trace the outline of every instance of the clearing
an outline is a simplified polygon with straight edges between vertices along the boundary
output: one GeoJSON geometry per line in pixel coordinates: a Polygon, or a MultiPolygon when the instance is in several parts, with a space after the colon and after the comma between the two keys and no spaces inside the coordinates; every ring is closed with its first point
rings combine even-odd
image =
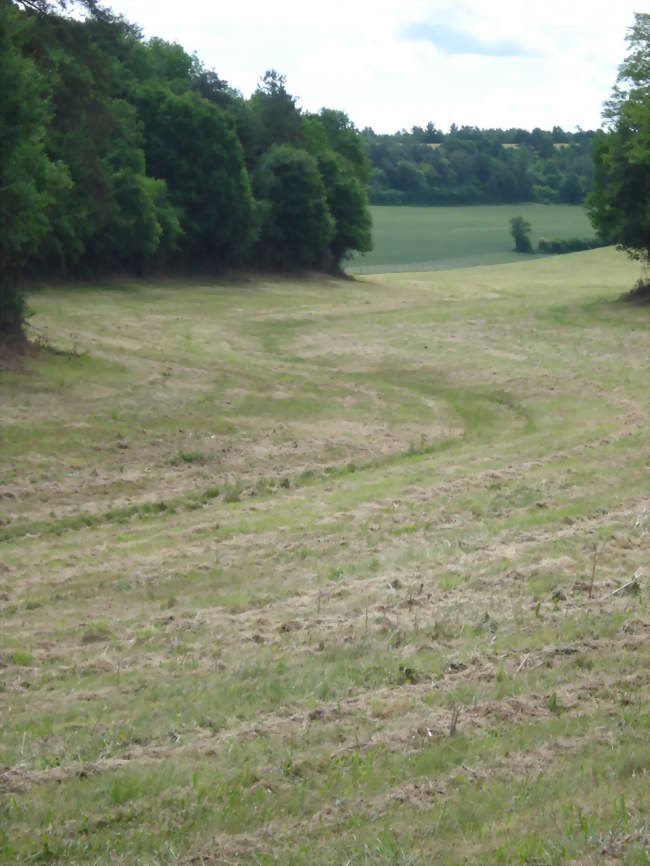
{"type": "MultiPolygon", "coordinates": [[[[522,255],[514,252],[509,220],[514,216],[522,216],[532,224],[531,238],[535,247],[541,237],[547,239],[591,238],[595,234],[582,206],[528,204],[436,207],[372,206],[374,250],[368,254],[355,256],[345,267],[349,272],[370,274],[384,272],[444,270],[471,266],[522,262],[522,255]]],[[[524,256],[530,260],[536,256],[524,256]]]]}
{"type": "Polygon", "coordinates": [[[610,249],[493,267],[362,277],[358,282],[269,278],[235,284],[167,283],[48,290],[32,295],[32,332],[48,345],[0,375],[0,863],[220,864],[647,864],[650,860],[650,669],[649,308],[617,302],[639,270],[610,249]]]}

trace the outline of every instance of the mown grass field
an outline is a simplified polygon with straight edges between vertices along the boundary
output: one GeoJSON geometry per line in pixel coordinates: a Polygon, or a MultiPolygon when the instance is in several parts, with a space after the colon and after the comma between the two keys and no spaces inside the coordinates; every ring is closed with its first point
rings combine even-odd
{"type": "Polygon", "coordinates": [[[364,277],[357,281],[263,279],[237,284],[168,284],[43,291],[32,296],[32,333],[50,347],[0,373],[0,863],[149,864],[635,864],[650,863],[650,668],[649,309],[616,301],[638,276],[636,267],[611,249],[503,266],[364,277]],[[637,573],[640,592],[616,592],[637,573]]]}
{"type": "Polygon", "coordinates": [[[535,247],[540,238],[552,239],[589,238],[594,237],[594,231],[582,206],[566,205],[517,204],[443,207],[401,207],[379,206],[372,207],[374,250],[366,255],[356,255],[345,267],[351,273],[375,273],[389,271],[421,271],[433,269],[452,269],[470,266],[498,264],[521,261],[522,256],[513,251],[514,244],[510,231],[510,217],[522,215],[532,226],[531,238],[535,247]]]}

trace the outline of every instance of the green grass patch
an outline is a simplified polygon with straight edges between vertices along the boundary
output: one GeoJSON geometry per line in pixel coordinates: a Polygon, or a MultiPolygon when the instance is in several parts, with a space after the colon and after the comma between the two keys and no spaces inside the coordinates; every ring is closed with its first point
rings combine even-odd
{"type": "MultiPolygon", "coordinates": [[[[609,249],[486,267],[380,274],[343,281],[310,276],[134,284],[126,289],[84,286],[39,291],[30,296],[32,333],[56,346],[0,374],[0,715],[0,862],[102,863],[403,864],[619,862],[647,866],[649,700],[647,431],[650,421],[647,364],[648,309],[616,301],[637,279],[636,266],[609,249]],[[615,592],[637,574],[636,589],[615,592]]],[[[402,209],[403,226],[386,209],[394,267],[419,267],[418,243],[436,261],[507,254],[509,209],[402,209]]],[[[563,211],[540,206],[524,216],[553,238],[563,211]]]]}
{"type": "Polygon", "coordinates": [[[567,240],[578,235],[590,236],[593,232],[583,207],[567,205],[515,204],[508,205],[453,206],[445,207],[409,207],[375,206],[371,208],[374,246],[372,253],[354,256],[347,268],[351,273],[374,273],[388,271],[419,271],[458,268],[521,261],[523,256],[514,252],[509,223],[510,217],[519,215],[532,224],[532,239],[534,247],[539,239],[551,236],[560,240],[567,240]]]}

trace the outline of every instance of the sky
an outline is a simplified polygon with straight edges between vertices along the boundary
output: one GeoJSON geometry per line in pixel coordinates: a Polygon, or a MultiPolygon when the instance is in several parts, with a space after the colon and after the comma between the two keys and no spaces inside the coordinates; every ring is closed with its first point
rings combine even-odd
{"type": "Polygon", "coordinates": [[[588,129],[600,127],[602,104],[609,96],[626,49],[625,36],[636,11],[648,11],[636,0],[456,0],[393,0],[328,0],[315,3],[279,0],[120,0],[105,0],[107,5],[141,27],[146,37],[158,36],[181,45],[248,97],[265,71],[272,67],[286,76],[288,91],[299,97],[299,107],[312,112],[327,107],[345,111],[359,129],[370,126],[378,132],[393,132],[431,121],[445,131],[451,124],[496,127],[588,129]]]}

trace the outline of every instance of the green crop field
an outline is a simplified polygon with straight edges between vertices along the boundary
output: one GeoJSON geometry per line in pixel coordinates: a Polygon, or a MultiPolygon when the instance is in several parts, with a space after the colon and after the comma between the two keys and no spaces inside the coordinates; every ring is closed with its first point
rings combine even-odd
{"type": "Polygon", "coordinates": [[[521,261],[521,255],[514,252],[509,222],[511,217],[521,215],[532,224],[532,239],[535,246],[541,237],[548,239],[591,238],[595,233],[582,207],[565,205],[518,204],[446,207],[372,207],[374,250],[369,254],[356,256],[346,265],[350,273],[373,273],[389,271],[410,271],[444,269],[521,261]]]}
{"type": "Polygon", "coordinates": [[[44,290],[31,295],[30,334],[42,344],[0,371],[0,864],[235,864],[423,866],[434,864],[648,864],[650,860],[649,362],[650,308],[617,300],[638,277],[638,267],[610,249],[489,267],[365,276],[355,280],[260,278],[237,283],[171,282],[44,290]]]}

